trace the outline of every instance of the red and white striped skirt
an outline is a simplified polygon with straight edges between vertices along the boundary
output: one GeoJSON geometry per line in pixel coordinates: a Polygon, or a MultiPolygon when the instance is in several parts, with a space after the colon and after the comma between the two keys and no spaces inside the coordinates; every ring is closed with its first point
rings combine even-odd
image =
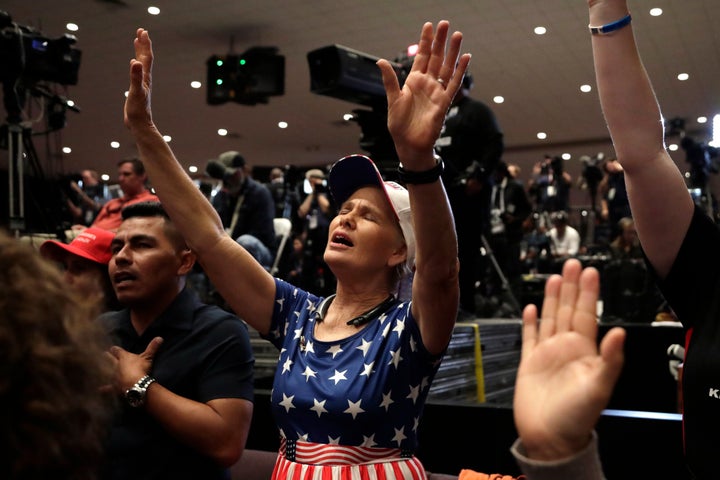
{"type": "Polygon", "coordinates": [[[403,456],[401,449],[365,447],[356,447],[296,441],[287,442],[282,438],[279,454],[273,471],[272,480],[427,480],[423,464],[414,456],[403,456]]]}

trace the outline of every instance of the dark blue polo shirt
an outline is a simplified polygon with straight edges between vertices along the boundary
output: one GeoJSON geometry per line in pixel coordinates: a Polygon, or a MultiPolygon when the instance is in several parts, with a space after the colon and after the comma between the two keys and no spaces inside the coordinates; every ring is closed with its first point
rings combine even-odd
{"type": "MultiPolygon", "coordinates": [[[[202,304],[194,292],[185,288],[164,312],[139,336],[131,324],[129,309],[104,314],[99,318],[113,337],[115,344],[133,353],[142,353],[153,338],[159,336],[165,339],[154,359],[150,373],[159,384],[180,396],[203,403],[220,398],[239,398],[253,401],[253,373],[254,359],[246,325],[238,317],[215,306],[202,304]]],[[[229,471],[175,439],[143,408],[133,408],[122,402],[110,435],[108,447],[108,466],[104,479],[230,479],[229,471]]]]}

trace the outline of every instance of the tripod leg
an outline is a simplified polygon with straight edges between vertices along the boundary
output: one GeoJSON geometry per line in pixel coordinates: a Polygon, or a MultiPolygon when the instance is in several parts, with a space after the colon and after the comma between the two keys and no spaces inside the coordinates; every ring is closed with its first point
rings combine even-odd
{"type": "Polygon", "coordinates": [[[23,180],[24,176],[22,159],[23,153],[22,128],[20,124],[9,123],[8,128],[8,152],[9,158],[8,162],[9,196],[9,227],[18,235],[20,231],[25,230],[25,218],[24,187],[23,180]]]}
{"type": "Polygon", "coordinates": [[[481,234],[481,240],[493,267],[501,282],[502,291],[506,294],[514,310],[513,312],[516,316],[521,317],[522,309],[512,290],[509,282],[497,260],[489,243],[484,234],[481,234]]]}

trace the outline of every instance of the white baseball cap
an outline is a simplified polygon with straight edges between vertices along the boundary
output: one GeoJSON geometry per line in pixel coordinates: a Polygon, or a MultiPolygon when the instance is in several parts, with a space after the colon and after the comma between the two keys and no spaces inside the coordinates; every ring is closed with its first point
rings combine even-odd
{"type": "Polygon", "coordinates": [[[328,178],[328,184],[333,197],[338,206],[345,202],[355,191],[364,186],[376,186],[381,188],[394,212],[403,234],[407,249],[406,265],[411,272],[414,265],[415,253],[415,237],[412,222],[410,207],[409,193],[404,187],[393,181],[385,181],[374,163],[369,157],[357,154],[344,157],[337,161],[331,168],[328,178]]]}

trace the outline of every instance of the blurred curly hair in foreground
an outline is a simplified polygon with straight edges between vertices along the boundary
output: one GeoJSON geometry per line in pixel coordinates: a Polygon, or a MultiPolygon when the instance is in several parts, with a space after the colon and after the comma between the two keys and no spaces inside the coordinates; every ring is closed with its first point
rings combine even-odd
{"type": "Polygon", "coordinates": [[[113,409],[113,399],[101,388],[111,382],[112,368],[104,355],[110,343],[96,322],[97,306],[89,301],[75,297],[53,265],[42,258],[33,247],[22,243],[0,229],[0,446],[0,479],[94,479],[103,458],[103,442],[113,409]]]}

